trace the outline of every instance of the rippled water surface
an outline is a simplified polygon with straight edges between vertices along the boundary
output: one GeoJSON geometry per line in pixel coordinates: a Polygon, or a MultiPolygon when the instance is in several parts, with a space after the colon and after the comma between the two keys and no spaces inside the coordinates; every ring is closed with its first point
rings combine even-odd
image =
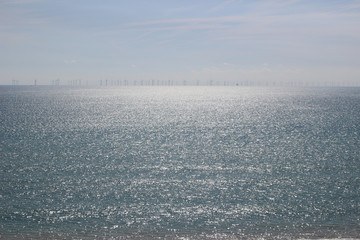
{"type": "Polygon", "coordinates": [[[321,88],[295,89],[220,87],[125,87],[114,89],[59,89],[40,87],[0,87],[0,123],[1,201],[0,239],[16,238],[106,239],[110,238],[139,239],[177,239],[322,238],[355,238],[360,236],[360,88],[321,88]]]}

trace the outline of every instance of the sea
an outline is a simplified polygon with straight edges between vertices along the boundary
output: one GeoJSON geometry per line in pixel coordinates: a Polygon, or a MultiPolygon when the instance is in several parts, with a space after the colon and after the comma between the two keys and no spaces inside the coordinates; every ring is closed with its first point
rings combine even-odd
{"type": "Polygon", "coordinates": [[[125,86],[113,88],[108,87],[0,86],[0,239],[300,239],[360,239],[360,88],[322,87],[295,88],[226,86],[125,86]]]}

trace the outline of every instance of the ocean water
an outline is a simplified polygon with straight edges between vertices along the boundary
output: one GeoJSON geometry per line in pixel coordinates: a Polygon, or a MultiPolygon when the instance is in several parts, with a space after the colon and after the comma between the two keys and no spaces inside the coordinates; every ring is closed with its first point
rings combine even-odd
{"type": "Polygon", "coordinates": [[[149,87],[89,88],[11,87],[1,86],[0,91],[0,160],[1,164],[0,209],[0,239],[273,239],[360,238],[360,88],[299,88],[211,87],[149,87]]]}

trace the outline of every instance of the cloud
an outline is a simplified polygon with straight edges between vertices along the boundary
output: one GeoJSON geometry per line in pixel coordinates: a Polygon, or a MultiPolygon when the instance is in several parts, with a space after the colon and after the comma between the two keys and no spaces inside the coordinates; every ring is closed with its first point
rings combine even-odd
{"type": "Polygon", "coordinates": [[[250,20],[248,16],[237,15],[235,16],[213,17],[209,18],[210,17],[198,18],[185,18],[169,19],[157,20],[141,22],[136,22],[125,25],[123,26],[126,27],[136,27],[157,26],[164,26],[168,25],[173,26],[187,24],[211,23],[217,23],[236,22],[250,20]]]}
{"type": "Polygon", "coordinates": [[[214,7],[209,10],[208,9],[208,13],[213,13],[221,10],[225,8],[230,4],[235,1],[233,0],[230,0],[223,2],[220,4],[214,7]]]}
{"type": "Polygon", "coordinates": [[[49,23],[48,19],[47,19],[39,14],[37,8],[31,3],[40,2],[33,0],[18,0],[14,1],[6,1],[0,2],[0,35],[7,35],[1,37],[5,40],[9,38],[9,39],[18,38],[19,35],[23,37],[29,33],[37,29],[41,29],[45,25],[49,23]],[[23,6],[24,3],[27,6],[23,6]]]}
{"type": "Polygon", "coordinates": [[[332,10],[300,12],[289,12],[285,14],[278,13],[274,6],[279,6],[286,7],[290,5],[282,1],[274,1],[279,3],[271,6],[267,3],[261,2],[263,5],[259,11],[252,10],[240,15],[213,17],[184,18],[168,19],[139,22],[135,22],[123,25],[120,29],[131,31],[147,31],[151,32],[168,31],[199,31],[204,30],[211,34],[214,38],[219,40],[250,39],[256,39],[260,38],[264,41],[271,39],[293,39],[306,36],[312,38],[345,35],[352,37],[360,37],[360,13],[351,11],[348,12],[332,10]]]}
{"type": "Polygon", "coordinates": [[[195,7],[196,9],[196,5],[191,5],[193,6],[185,6],[179,7],[168,9],[165,11],[164,15],[166,16],[170,16],[176,14],[187,12],[188,12],[194,9],[195,7]]]}
{"type": "Polygon", "coordinates": [[[356,1],[352,4],[346,5],[342,7],[344,10],[349,10],[360,9],[360,1],[356,1]]]}
{"type": "Polygon", "coordinates": [[[14,5],[27,4],[39,2],[43,2],[46,0],[2,0],[2,3],[6,5],[14,5]]]}
{"type": "Polygon", "coordinates": [[[287,67],[282,65],[270,66],[262,63],[261,65],[249,67],[241,66],[234,66],[230,68],[224,67],[205,67],[201,69],[192,70],[191,74],[185,77],[190,80],[195,81],[198,79],[204,79],[220,81],[226,81],[230,83],[241,83],[268,84],[266,83],[288,85],[292,83],[296,85],[307,86],[315,85],[318,86],[331,86],[329,85],[338,86],[360,86],[358,78],[360,74],[360,70],[355,67],[287,67]]]}
{"type": "Polygon", "coordinates": [[[74,64],[78,63],[78,61],[74,59],[69,59],[71,60],[64,60],[64,63],[67,64],[74,64]]]}

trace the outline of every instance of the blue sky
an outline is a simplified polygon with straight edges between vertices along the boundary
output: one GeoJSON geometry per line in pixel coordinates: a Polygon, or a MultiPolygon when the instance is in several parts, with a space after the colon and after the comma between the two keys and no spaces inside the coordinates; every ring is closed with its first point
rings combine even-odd
{"type": "Polygon", "coordinates": [[[124,1],[106,0],[102,1],[86,0],[65,1],[61,0],[0,0],[0,84],[11,84],[13,79],[22,84],[33,84],[35,79],[41,84],[48,84],[55,79],[59,79],[63,85],[78,78],[89,83],[98,84],[99,80],[166,80],[194,82],[199,81],[227,81],[233,83],[240,81],[255,81],[304,82],[326,84],[360,85],[360,0],[343,0],[339,1],[325,0],[309,1],[287,0],[248,1],[234,0],[217,1],[213,0],[183,1],[168,0],[158,1],[124,1]]]}

